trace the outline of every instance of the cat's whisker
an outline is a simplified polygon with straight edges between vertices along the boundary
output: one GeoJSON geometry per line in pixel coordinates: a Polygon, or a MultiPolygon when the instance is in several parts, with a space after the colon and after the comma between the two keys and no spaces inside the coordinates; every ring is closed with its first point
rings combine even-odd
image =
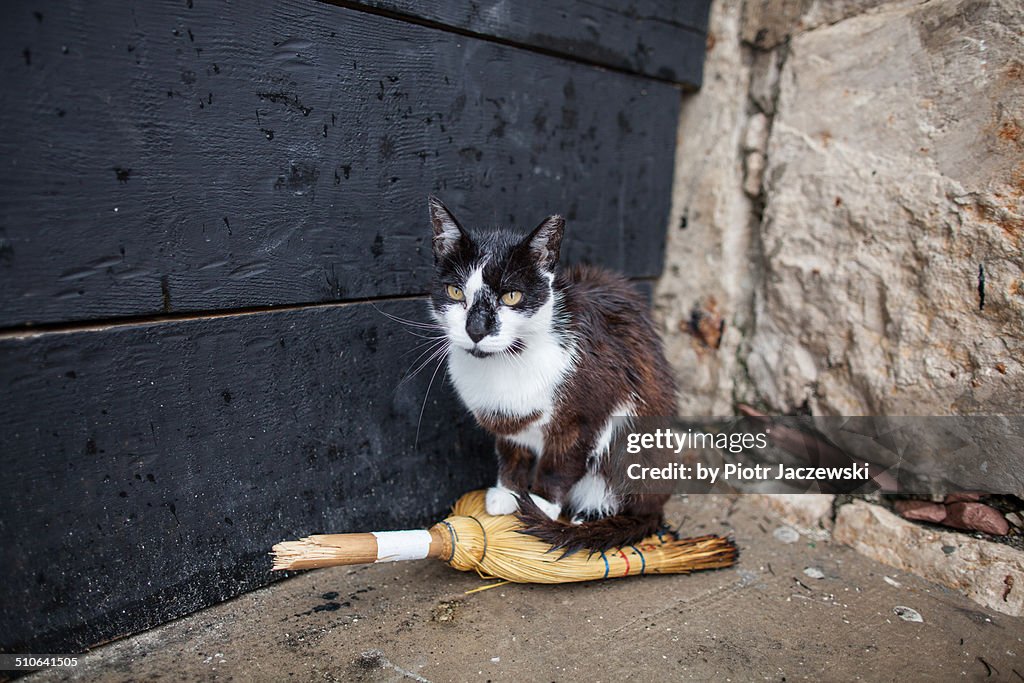
{"type": "Polygon", "coordinates": [[[437,358],[446,358],[448,353],[451,349],[451,343],[446,343],[437,349],[424,363],[425,366],[437,358]]]}
{"type": "Polygon", "coordinates": [[[395,315],[382,310],[375,305],[377,304],[372,304],[375,310],[382,315],[393,321],[407,326],[424,329],[435,330],[444,330],[443,326],[437,322],[423,321],[416,321],[399,317],[395,315]]]}
{"type": "Polygon", "coordinates": [[[431,355],[438,349],[441,342],[432,342],[424,348],[422,344],[415,348],[408,351],[400,357],[404,357],[417,352],[415,359],[410,363],[398,385],[396,386],[396,390],[402,386],[416,374],[412,369],[417,366],[424,357],[431,355]]]}
{"type": "Polygon", "coordinates": [[[417,366],[407,373],[396,389],[396,391],[402,386],[410,381],[432,362],[439,357],[446,358],[451,348],[451,344],[449,340],[444,340],[425,350],[417,357],[410,367],[417,366]],[[426,357],[426,360],[420,360],[426,357]]]}
{"type": "Polygon", "coordinates": [[[400,358],[403,358],[426,346],[432,346],[437,342],[446,339],[447,335],[432,337],[424,337],[427,341],[420,342],[418,343],[410,349],[401,354],[400,358]]]}
{"type": "Polygon", "coordinates": [[[425,323],[412,321],[408,321],[392,317],[391,320],[411,329],[426,332],[444,330],[443,326],[435,323],[425,323]]]}
{"type": "Polygon", "coordinates": [[[422,339],[431,340],[441,339],[446,337],[446,334],[434,335],[421,334],[407,330],[403,330],[408,334],[415,337],[422,339]]]}
{"type": "Polygon", "coordinates": [[[438,330],[443,329],[443,326],[436,323],[409,321],[396,318],[391,318],[393,321],[408,327],[419,330],[438,330]]]}
{"type": "Polygon", "coordinates": [[[430,390],[439,370],[444,363],[447,357],[447,353],[451,347],[449,345],[444,348],[444,352],[441,356],[428,384],[425,394],[418,420],[417,425],[416,435],[414,443],[414,449],[418,449],[418,441],[423,417],[430,390]]]}
{"type": "Polygon", "coordinates": [[[449,345],[445,340],[441,340],[420,353],[410,366],[410,368],[418,365],[414,370],[408,371],[405,376],[396,387],[396,392],[403,386],[409,382],[434,360],[440,355],[445,356],[448,350],[449,345]],[[427,356],[426,360],[420,362],[424,356],[427,356]]]}
{"type": "Polygon", "coordinates": [[[444,341],[438,341],[428,347],[420,352],[410,365],[410,369],[403,381],[403,383],[411,379],[421,370],[423,366],[431,361],[438,350],[444,346],[444,341]],[[428,357],[425,361],[421,362],[424,357],[428,357]]]}

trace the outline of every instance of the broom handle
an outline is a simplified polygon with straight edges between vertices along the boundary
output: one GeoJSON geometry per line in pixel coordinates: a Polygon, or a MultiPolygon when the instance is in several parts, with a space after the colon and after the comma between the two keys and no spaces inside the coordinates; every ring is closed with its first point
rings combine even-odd
{"type": "Polygon", "coordinates": [[[372,563],[430,558],[448,559],[452,554],[451,535],[437,526],[428,530],[414,530],[359,533],[314,535],[301,540],[281,543],[274,546],[274,569],[306,569],[331,566],[367,564],[372,563]]]}

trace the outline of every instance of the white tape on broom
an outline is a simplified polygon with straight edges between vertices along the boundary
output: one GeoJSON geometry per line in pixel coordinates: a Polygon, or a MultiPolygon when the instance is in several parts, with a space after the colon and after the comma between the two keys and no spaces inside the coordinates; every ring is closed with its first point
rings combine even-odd
{"type": "Polygon", "coordinates": [[[373,532],[377,542],[377,562],[382,562],[423,559],[427,557],[431,540],[430,532],[426,530],[408,530],[400,531],[373,532]]]}

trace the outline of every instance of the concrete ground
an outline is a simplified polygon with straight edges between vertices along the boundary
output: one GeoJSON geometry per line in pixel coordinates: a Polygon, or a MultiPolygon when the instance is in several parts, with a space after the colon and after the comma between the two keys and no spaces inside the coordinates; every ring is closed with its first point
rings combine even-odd
{"type": "Polygon", "coordinates": [[[687,576],[654,576],[557,586],[507,585],[472,594],[465,592],[485,584],[475,574],[461,573],[433,561],[315,570],[144,633],[93,650],[71,671],[44,671],[25,679],[37,683],[60,680],[387,681],[511,681],[722,680],[726,681],[863,680],[976,680],[1024,682],[1024,620],[985,610],[958,594],[869,560],[827,539],[776,533],[782,524],[750,497],[699,496],[670,502],[669,515],[690,534],[733,533],[742,553],[737,568],[687,576]],[[908,621],[896,614],[904,607],[918,612],[924,621],[908,621]]]}

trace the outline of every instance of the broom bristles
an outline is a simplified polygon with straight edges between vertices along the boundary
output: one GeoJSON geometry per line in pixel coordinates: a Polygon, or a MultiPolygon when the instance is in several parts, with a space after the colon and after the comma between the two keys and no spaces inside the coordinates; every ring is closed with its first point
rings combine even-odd
{"type": "Polygon", "coordinates": [[[730,539],[714,536],[706,536],[678,540],[652,536],[636,544],[605,552],[588,555],[584,552],[563,556],[548,544],[534,537],[521,533],[523,524],[512,515],[492,516],[485,512],[484,491],[473,491],[460,498],[453,509],[453,516],[440,523],[450,528],[455,537],[456,552],[448,563],[459,570],[475,570],[482,576],[523,583],[561,583],[644,574],[688,573],[700,570],[729,567],[736,562],[737,547],[730,539]]]}
{"type": "Polygon", "coordinates": [[[275,544],[272,549],[273,561],[272,570],[280,570],[314,568],[322,566],[324,561],[340,558],[339,548],[316,544],[315,535],[295,541],[288,541],[275,544]]]}

